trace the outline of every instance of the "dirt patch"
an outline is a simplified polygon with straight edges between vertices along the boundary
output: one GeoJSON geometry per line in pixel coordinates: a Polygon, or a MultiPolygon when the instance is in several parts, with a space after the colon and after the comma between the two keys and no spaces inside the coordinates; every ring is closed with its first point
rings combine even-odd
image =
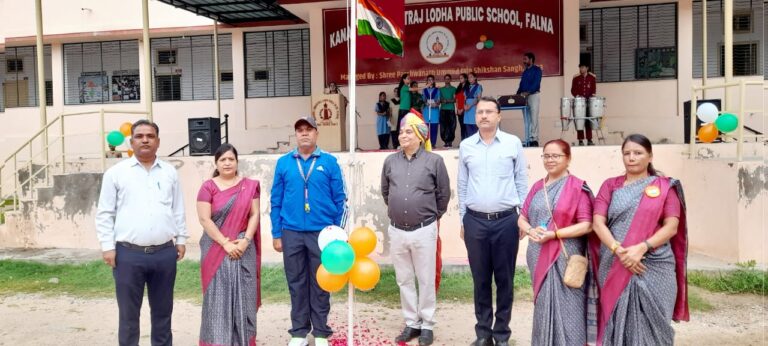
{"type": "MultiPolygon", "coordinates": [[[[117,306],[113,299],[87,299],[65,296],[50,297],[38,295],[19,294],[0,298],[0,345],[100,345],[115,344],[117,340],[117,306]]],[[[768,303],[764,297],[749,295],[729,295],[712,293],[693,288],[695,292],[714,306],[713,310],[705,313],[692,312],[691,322],[674,324],[677,345],[762,345],[768,342],[768,303]]],[[[388,345],[403,326],[402,317],[399,310],[375,305],[357,303],[356,308],[358,338],[355,345],[388,345]]],[[[474,312],[471,304],[444,304],[438,304],[438,324],[435,329],[436,345],[466,345],[474,340],[474,312]]],[[[288,304],[267,304],[258,313],[258,345],[285,345],[289,337],[287,333],[290,324],[288,304]]],[[[175,303],[173,327],[175,345],[197,345],[200,320],[200,306],[187,301],[180,300],[175,303]]],[[[532,325],[533,306],[530,300],[517,300],[514,306],[512,320],[512,337],[518,345],[529,345],[532,325]]],[[[335,339],[344,338],[346,334],[346,303],[338,301],[346,297],[335,297],[329,322],[336,332],[335,339]]],[[[149,320],[148,305],[145,300],[143,312],[141,345],[149,345],[149,320]]]]}

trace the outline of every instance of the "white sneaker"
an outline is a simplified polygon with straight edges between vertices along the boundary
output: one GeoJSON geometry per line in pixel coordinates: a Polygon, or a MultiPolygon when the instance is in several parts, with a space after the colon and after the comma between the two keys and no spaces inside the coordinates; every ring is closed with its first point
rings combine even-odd
{"type": "MultiPolygon", "coordinates": [[[[308,346],[308,342],[306,338],[294,337],[293,337],[288,344],[288,346],[308,346]]],[[[327,341],[326,344],[327,346],[327,341]]]]}
{"type": "Polygon", "coordinates": [[[315,346],[329,346],[329,344],[327,338],[323,338],[317,337],[315,339],[315,346]]]}

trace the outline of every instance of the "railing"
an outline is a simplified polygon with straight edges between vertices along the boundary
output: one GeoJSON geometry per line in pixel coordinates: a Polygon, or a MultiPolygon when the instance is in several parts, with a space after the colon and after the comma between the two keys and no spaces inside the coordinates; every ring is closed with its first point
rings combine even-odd
{"type": "MultiPolygon", "coordinates": [[[[224,114],[224,116],[225,120],[220,124],[220,127],[224,127],[224,136],[222,136],[222,143],[227,143],[228,141],[228,119],[229,115],[228,114],[224,114]]],[[[179,153],[180,153],[184,154],[184,150],[189,147],[189,144],[187,143],[168,155],[169,157],[174,156],[179,153]]]]}
{"type": "Polygon", "coordinates": [[[34,134],[0,164],[0,195],[3,201],[12,200],[11,206],[13,210],[18,210],[20,199],[24,197],[34,197],[36,188],[50,186],[50,179],[53,166],[59,163],[61,175],[67,173],[65,118],[69,117],[99,114],[99,131],[85,134],[98,134],[98,146],[100,150],[101,163],[100,167],[102,172],[106,169],[106,143],[104,137],[106,133],[105,128],[105,114],[124,114],[147,115],[146,111],[107,110],[101,109],[94,111],[63,113],[55,118],[34,134]],[[20,153],[28,153],[28,160],[22,165],[26,165],[29,173],[27,177],[21,177],[20,165],[20,153]],[[43,139],[43,143],[39,152],[35,153],[35,147],[34,142],[39,139],[43,139]],[[57,124],[59,129],[58,135],[51,140],[50,135],[57,124]],[[60,143],[60,150],[55,154],[51,149],[55,143],[60,143]],[[36,184],[39,180],[43,180],[40,176],[45,177],[43,186],[36,184]],[[9,179],[12,179],[13,183],[8,185],[9,179]],[[10,168],[14,169],[8,174],[10,168]]]}
{"type": "MultiPolygon", "coordinates": [[[[744,134],[745,127],[744,121],[746,113],[762,113],[764,118],[766,114],[764,109],[745,109],[745,95],[747,86],[762,86],[764,90],[768,90],[768,85],[763,81],[748,81],[742,80],[719,84],[703,86],[692,86],[691,101],[690,131],[689,136],[690,141],[688,154],[690,158],[696,158],[696,138],[697,134],[696,123],[697,116],[696,113],[698,97],[698,91],[710,89],[722,89],[727,94],[728,88],[739,87],[739,102],[738,111],[733,111],[738,119],[738,124],[735,135],[723,134],[725,138],[733,138],[737,140],[737,144],[736,151],[737,161],[742,161],[743,157],[743,144],[747,138],[756,138],[754,139],[764,138],[764,134],[754,131],[756,134],[744,134]]],[[[728,112],[732,112],[731,109],[726,109],[727,104],[721,108],[721,113],[728,112]]]]}

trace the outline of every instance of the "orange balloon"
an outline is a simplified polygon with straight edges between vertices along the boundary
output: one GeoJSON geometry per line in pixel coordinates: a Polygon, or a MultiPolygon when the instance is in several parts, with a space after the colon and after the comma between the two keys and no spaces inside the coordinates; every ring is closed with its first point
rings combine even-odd
{"type": "Polygon", "coordinates": [[[716,127],[713,123],[709,123],[704,125],[698,130],[698,134],[699,140],[705,143],[710,143],[714,141],[718,136],[718,131],[716,127]]]}
{"type": "Polygon", "coordinates": [[[479,39],[480,39],[481,42],[483,42],[487,41],[487,36],[485,35],[481,35],[479,39]]]}
{"type": "Polygon", "coordinates": [[[134,153],[135,152],[131,149],[128,149],[127,152],[128,157],[132,157],[134,153]]]}
{"type": "Polygon", "coordinates": [[[318,268],[316,275],[317,281],[320,288],[326,291],[331,293],[336,292],[344,288],[348,280],[349,274],[338,275],[330,273],[321,264],[318,268]]]}
{"type": "Polygon", "coordinates": [[[374,231],[367,227],[361,227],[356,229],[351,233],[349,237],[348,242],[354,250],[356,257],[363,257],[367,256],[375,249],[377,242],[377,237],[374,231]]]}
{"type": "Polygon", "coordinates": [[[349,273],[349,280],[355,287],[363,291],[367,291],[373,289],[380,280],[380,268],[376,262],[367,257],[358,257],[349,273]]]}
{"type": "Polygon", "coordinates": [[[131,135],[131,131],[132,123],[128,122],[124,122],[120,127],[119,131],[126,137],[130,137],[131,135]]]}

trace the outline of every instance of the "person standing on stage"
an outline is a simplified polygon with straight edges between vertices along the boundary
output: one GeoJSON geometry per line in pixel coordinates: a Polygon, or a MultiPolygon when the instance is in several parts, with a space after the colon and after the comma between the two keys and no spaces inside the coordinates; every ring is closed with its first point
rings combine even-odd
{"type": "Polygon", "coordinates": [[[427,85],[422,91],[422,99],[424,103],[422,112],[425,123],[427,123],[430,129],[429,138],[432,147],[435,147],[437,139],[440,119],[440,112],[441,94],[435,83],[435,78],[432,74],[427,77],[427,85]]]}
{"type": "Polygon", "coordinates": [[[520,139],[497,128],[502,116],[497,101],[491,97],[481,97],[477,106],[476,116],[479,132],[462,141],[459,151],[458,194],[462,228],[460,234],[466,246],[474,287],[474,303],[476,320],[475,330],[477,338],[472,346],[494,346],[508,346],[511,333],[509,325],[513,300],[513,284],[519,240],[518,220],[519,208],[526,199],[528,187],[527,165],[520,139]],[[494,324],[492,281],[496,283],[496,319],[494,324]]]}
{"type": "MultiPolygon", "coordinates": [[[[589,65],[585,63],[579,63],[579,74],[575,75],[572,80],[571,92],[572,96],[577,97],[579,96],[585,98],[585,101],[596,94],[596,76],[589,71],[589,65]]],[[[584,145],[585,131],[586,133],[587,145],[594,145],[592,138],[592,121],[585,121],[585,130],[576,130],[579,147],[584,145]]],[[[590,107],[586,107],[586,116],[591,118],[591,111],[590,107]]]]}
{"type": "Polygon", "coordinates": [[[456,89],[455,96],[456,113],[457,117],[458,126],[460,129],[461,142],[468,137],[464,120],[464,107],[466,98],[465,94],[468,89],[468,76],[465,72],[459,75],[459,83],[456,89]]]}
{"type": "Polygon", "coordinates": [[[303,117],[296,121],[294,125],[298,146],[295,150],[280,157],[276,165],[270,201],[271,207],[270,215],[272,226],[273,246],[276,251],[282,252],[285,272],[291,299],[291,321],[292,327],[289,331],[292,338],[288,346],[304,346],[308,344],[306,337],[311,331],[315,338],[315,345],[326,346],[332,331],[327,322],[330,306],[330,294],[319,287],[315,274],[321,263],[318,235],[323,228],[330,225],[343,226],[343,221],[346,210],[346,194],[341,169],[335,157],[317,147],[318,129],[313,117],[303,117]]]}
{"type": "Polygon", "coordinates": [[[444,77],[445,84],[440,90],[441,97],[440,114],[440,136],[446,148],[450,148],[455,138],[456,120],[455,104],[456,102],[456,87],[451,86],[451,75],[447,73],[444,77]]]}
{"type": "Polygon", "coordinates": [[[477,78],[474,72],[470,72],[468,75],[468,80],[469,84],[465,90],[464,121],[465,126],[466,128],[467,136],[471,136],[478,131],[478,126],[476,120],[476,111],[478,102],[482,96],[483,90],[482,86],[478,83],[477,78]]]}
{"type": "Polygon", "coordinates": [[[379,149],[384,150],[388,149],[390,135],[392,126],[390,125],[391,119],[391,111],[390,104],[387,100],[386,92],[379,92],[379,99],[374,108],[375,112],[377,115],[376,126],[376,130],[379,142],[379,149]]]}
{"type": "MultiPolygon", "coordinates": [[[[412,106],[412,92],[418,92],[418,88],[413,88],[411,79],[408,73],[403,73],[398,86],[396,89],[396,95],[399,95],[399,108],[397,120],[395,131],[398,135],[400,130],[399,126],[403,118],[410,110],[412,106]]],[[[396,149],[400,146],[396,136],[394,138],[393,148],[396,149]]]]}
{"type": "Polygon", "coordinates": [[[531,52],[526,52],[523,57],[523,63],[525,67],[520,83],[517,94],[526,97],[527,111],[524,111],[525,133],[525,141],[529,147],[537,147],[539,138],[539,117],[540,95],[540,88],[542,76],[542,71],[540,67],[535,64],[535,55],[531,52]]]}
{"type": "Polygon", "coordinates": [[[158,159],[156,154],[160,143],[158,125],[143,118],[132,125],[130,143],[135,155],[118,163],[104,172],[95,220],[98,239],[100,243],[104,262],[113,269],[119,315],[118,345],[138,345],[140,337],[140,313],[145,287],[148,293],[151,319],[151,345],[173,345],[171,319],[173,307],[173,293],[178,261],[184,257],[186,240],[189,236],[185,223],[185,212],[182,193],[176,169],[173,165],[158,159]]]}

